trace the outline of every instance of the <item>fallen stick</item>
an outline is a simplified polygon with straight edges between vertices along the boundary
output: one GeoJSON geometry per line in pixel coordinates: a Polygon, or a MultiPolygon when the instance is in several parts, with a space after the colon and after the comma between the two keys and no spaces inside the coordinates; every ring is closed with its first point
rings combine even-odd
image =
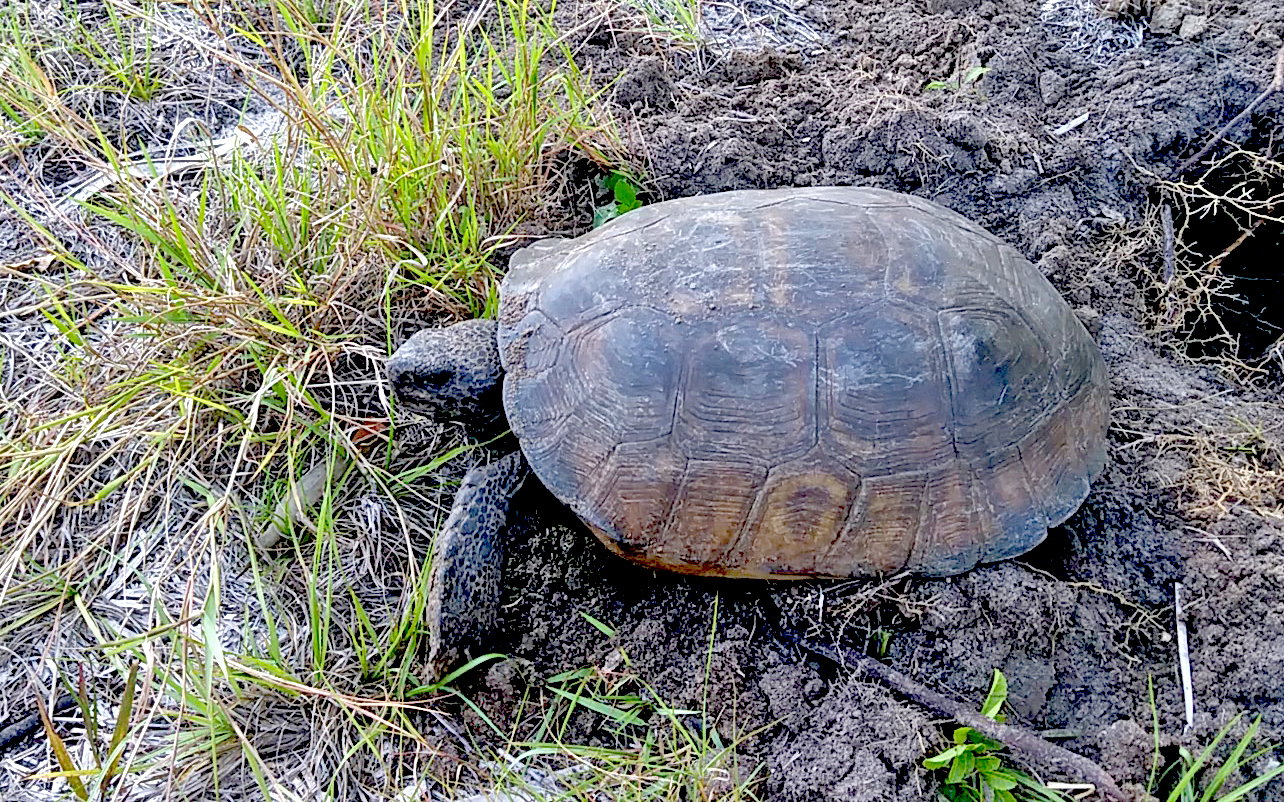
{"type": "MultiPolygon", "coordinates": [[[[44,727],[38,710],[7,721],[0,729],[0,752],[7,750],[32,736],[44,727]]],[[[77,702],[76,698],[70,695],[61,695],[55,700],[51,715],[58,715],[76,706],[77,702]]]]}
{"type": "Polygon", "coordinates": [[[1042,770],[1080,778],[1092,783],[1105,798],[1119,802],[1131,802],[1132,798],[1124,793],[1109,774],[1094,762],[1050,742],[1031,731],[1021,727],[1000,723],[981,715],[964,703],[928,688],[907,675],[857,651],[800,637],[793,637],[794,642],[805,649],[838,665],[852,668],[861,673],[872,676],[913,702],[971,728],[985,737],[1001,742],[1017,755],[1042,770]]]}
{"type": "Polygon", "coordinates": [[[1176,583],[1174,589],[1176,629],[1178,650],[1179,668],[1182,686],[1185,718],[1185,732],[1189,733],[1193,729],[1194,716],[1193,691],[1188,643],[1188,635],[1182,596],[1182,587],[1181,583],[1176,583]]]}
{"type": "Polygon", "coordinates": [[[1264,90],[1238,114],[1211,137],[1201,150],[1181,163],[1174,171],[1172,177],[1175,181],[1207,154],[1222,138],[1273,94],[1284,89],[1284,46],[1282,46],[1276,55],[1273,79],[1270,85],[1264,90]]]}

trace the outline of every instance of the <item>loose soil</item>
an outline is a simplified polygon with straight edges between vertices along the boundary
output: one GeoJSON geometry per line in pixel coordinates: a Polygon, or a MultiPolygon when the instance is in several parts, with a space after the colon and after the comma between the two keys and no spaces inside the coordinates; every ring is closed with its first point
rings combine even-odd
{"type": "MultiPolygon", "coordinates": [[[[932,793],[918,765],[941,736],[930,716],[885,690],[799,652],[777,636],[776,623],[870,650],[886,639],[886,660],[923,682],[980,705],[995,668],[1009,679],[1014,717],[1032,727],[1076,733],[1064,745],[1100,761],[1122,784],[1144,785],[1153,753],[1151,716],[1158,715],[1162,745],[1204,743],[1235,715],[1260,716],[1272,738],[1284,735],[1284,549],[1276,491],[1255,490],[1266,476],[1280,476],[1279,368],[1262,361],[1257,373],[1187,360],[1182,347],[1195,324],[1166,325],[1161,204],[1175,210],[1180,265],[1205,266],[1195,247],[1200,220],[1185,220],[1182,191],[1161,183],[1269,85],[1284,29],[1280,4],[1158,4],[1147,13],[1106,20],[1081,3],[950,0],[886,3],[803,0],[791,5],[796,28],[742,30],[735,48],[714,55],[678,52],[647,35],[624,34],[594,7],[561,7],[578,61],[603,76],[620,75],[609,95],[636,148],[647,157],[646,187],[654,198],[792,185],[861,184],[919,194],[977,220],[1034,260],[1091,325],[1110,366],[1115,400],[1110,465],[1082,510],[1026,557],[949,578],[786,585],[688,579],[646,571],[615,559],[571,522],[535,531],[511,568],[507,628],[513,652],[533,677],[625,652],[665,700],[707,707],[724,736],[754,732],[741,749],[746,765],[766,764],[761,790],[765,799],[922,800],[932,793]],[[1187,612],[1195,703],[1195,727],[1184,735],[1173,596],[1180,584],[1187,612]],[[568,612],[583,610],[618,630],[613,642],[568,612]],[[799,40],[797,23],[817,33],[814,41],[799,40]],[[1255,442],[1237,455],[1250,428],[1255,442]]],[[[1275,95],[1224,137],[1260,154],[1278,154],[1283,96],[1275,95]]],[[[497,714],[514,695],[507,666],[479,684],[494,691],[497,714]]],[[[1271,290],[1261,279],[1238,292],[1256,313],[1271,290]]],[[[1204,350],[1229,360],[1261,358],[1221,343],[1204,350]]],[[[1231,245],[1240,230],[1199,246],[1210,257],[1231,245]]],[[[536,488],[525,508],[545,510],[556,503],[536,488]]],[[[1266,231],[1262,248],[1279,246],[1279,227],[1266,231]]],[[[1284,799],[1280,784],[1261,798],[1284,799]]],[[[1241,319],[1269,327],[1259,313],[1241,319]]]]}
{"type": "MultiPolygon", "coordinates": [[[[527,692],[557,672],[589,665],[614,669],[625,659],[666,704],[708,712],[694,724],[739,742],[737,768],[746,776],[758,766],[757,794],[771,800],[916,800],[933,798],[935,781],[921,769],[922,758],[943,745],[941,721],[888,690],[799,650],[782,632],[797,631],[873,653],[926,684],[979,705],[997,668],[1009,678],[1012,719],[1035,729],[1062,731],[1064,746],[1099,761],[1122,785],[1144,786],[1155,754],[1151,719],[1158,717],[1160,761],[1205,743],[1236,715],[1261,716],[1266,737],[1284,740],[1284,413],[1280,405],[1279,321],[1269,318],[1278,276],[1254,271],[1279,264],[1281,226],[1266,221],[1218,263],[1224,282],[1208,278],[1208,263],[1260,219],[1225,206],[1199,216],[1201,187],[1262,198],[1284,191],[1284,178],[1251,156],[1277,158],[1284,135],[1284,93],[1273,94],[1182,176],[1174,171],[1270,85],[1284,37],[1284,3],[1160,0],[1110,19],[1072,0],[800,0],[778,8],[750,2],[741,17],[711,6],[705,47],[689,47],[644,24],[638,11],[585,1],[557,3],[557,20],[579,65],[599,78],[652,200],[744,188],[855,183],[909,192],[951,207],[1017,246],[1064,293],[1098,339],[1110,370],[1115,400],[1109,466],[1082,509],[1028,556],[948,578],[776,584],[689,578],[648,571],[612,556],[537,485],[524,487],[513,522],[503,629],[495,645],[512,656],[461,681],[460,688],[501,728],[517,716],[527,692]],[[1193,728],[1185,729],[1175,633],[1174,592],[1184,597],[1195,703],[1193,728]],[[1164,206],[1175,220],[1171,262],[1165,256],[1164,206]],[[615,629],[608,638],[582,612],[615,629]],[[1191,338],[1201,341],[1196,362],[1185,347],[1191,338]],[[1220,312],[1225,331],[1200,312],[1220,312]]],[[[525,233],[577,234],[587,229],[595,202],[579,183],[592,169],[568,163],[566,197],[525,233]]],[[[600,719],[584,714],[562,736],[569,742],[612,742],[600,719]]],[[[462,705],[453,724],[487,738],[480,716],[462,705]]],[[[1284,782],[1257,795],[1284,801],[1284,782]]],[[[12,239],[0,238],[6,253],[22,253],[12,239]]]]}

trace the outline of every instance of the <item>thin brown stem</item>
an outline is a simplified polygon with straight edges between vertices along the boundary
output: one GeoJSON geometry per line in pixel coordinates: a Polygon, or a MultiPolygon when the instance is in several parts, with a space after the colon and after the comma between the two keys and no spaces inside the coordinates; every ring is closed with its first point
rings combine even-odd
{"type": "Polygon", "coordinates": [[[800,638],[796,642],[805,649],[839,665],[873,677],[912,701],[972,729],[986,737],[1002,743],[1015,754],[1037,768],[1093,783],[1104,798],[1117,802],[1129,802],[1133,798],[1123,792],[1111,776],[1095,762],[1054,744],[1025,728],[997,722],[976,712],[966,704],[927,687],[905,674],[853,649],[800,638]]]}
{"type": "Polygon", "coordinates": [[[1273,94],[1284,89],[1284,46],[1276,54],[1275,67],[1272,83],[1256,97],[1253,101],[1209,139],[1203,148],[1195,154],[1184,161],[1176,168],[1172,176],[1174,180],[1181,176],[1208,154],[1217,143],[1221,141],[1225,135],[1246,118],[1273,94]]]}

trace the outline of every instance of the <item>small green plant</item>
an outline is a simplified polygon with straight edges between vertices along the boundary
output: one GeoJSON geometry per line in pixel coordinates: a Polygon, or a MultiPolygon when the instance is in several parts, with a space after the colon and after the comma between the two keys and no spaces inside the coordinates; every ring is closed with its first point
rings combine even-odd
{"type": "Polygon", "coordinates": [[[1242,715],[1237,715],[1218,731],[1209,745],[1195,758],[1186,747],[1179,747],[1177,760],[1160,772],[1160,764],[1162,760],[1159,715],[1152,678],[1148,682],[1149,701],[1152,715],[1153,754],[1149,777],[1146,786],[1147,793],[1166,802],[1234,802],[1271,782],[1284,772],[1284,765],[1269,766],[1257,777],[1252,776],[1251,764],[1264,758],[1275,746],[1269,746],[1244,754],[1258,733],[1261,717],[1256,718],[1220,766],[1209,775],[1209,759],[1220,742],[1240,721],[1242,715]],[[1248,781],[1217,797],[1227,779],[1238,772],[1251,777],[1248,781]]]}
{"type": "Polygon", "coordinates": [[[1157,784],[1152,781],[1150,792],[1155,794],[1155,788],[1163,786],[1169,774],[1180,769],[1172,788],[1163,799],[1167,802],[1229,802],[1241,799],[1270,782],[1284,772],[1284,766],[1276,765],[1244,783],[1220,794],[1227,780],[1234,774],[1246,772],[1251,776],[1250,765],[1271,752],[1271,746],[1248,752],[1249,747],[1258,733],[1261,717],[1255,718],[1225,760],[1213,770],[1209,760],[1216,747],[1242,718],[1236,714],[1216,735],[1208,746],[1196,758],[1183,746],[1179,751],[1179,759],[1159,779],[1157,784]]]}
{"type": "Polygon", "coordinates": [[[629,0],[628,4],[644,15],[652,32],[661,35],[668,40],[664,43],[669,46],[679,45],[698,50],[703,40],[700,32],[701,22],[701,12],[698,0],[629,0]]]}
{"type": "Polygon", "coordinates": [[[596,228],[617,217],[642,206],[642,202],[638,197],[640,190],[636,183],[628,174],[613,170],[600,180],[602,188],[612,194],[613,200],[596,208],[594,212],[593,227],[596,228]]]}
{"type": "MultiPolygon", "coordinates": [[[[497,781],[498,796],[525,789],[535,771],[555,779],[557,799],[606,798],[660,802],[686,800],[754,801],[762,767],[746,765],[739,748],[757,732],[725,737],[728,728],[733,730],[734,711],[712,707],[708,696],[718,615],[715,598],[705,662],[704,690],[698,703],[680,707],[667,702],[661,692],[644,678],[623,647],[616,648],[609,668],[596,665],[557,674],[545,680],[545,706],[541,715],[527,719],[535,725],[526,740],[512,742],[512,758],[504,762],[508,770],[497,781]],[[575,743],[575,730],[594,719],[599,728],[591,744],[575,743]]],[[[614,628],[582,611],[583,618],[610,640],[617,638],[614,628]]],[[[529,798],[550,798],[547,787],[529,798]]]]}
{"type": "Polygon", "coordinates": [[[960,78],[947,80],[934,80],[929,82],[924,86],[924,90],[941,90],[960,91],[970,88],[985,74],[989,71],[990,67],[972,66],[960,78]]]}
{"type": "MultiPolygon", "coordinates": [[[[1016,802],[1020,800],[1040,800],[1048,802],[1063,802],[1064,798],[1021,771],[1005,765],[999,753],[1004,749],[1002,744],[979,734],[970,727],[957,727],[952,734],[953,745],[938,754],[924,760],[925,769],[946,772],[940,791],[941,797],[950,802],[1016,802]]],[[[1007,697],[1008,687],[1004,675],[995,669],[990,689],[981,711],[983,715],[998,722],[1005,720],[1000,710],[1007,697]]]]}

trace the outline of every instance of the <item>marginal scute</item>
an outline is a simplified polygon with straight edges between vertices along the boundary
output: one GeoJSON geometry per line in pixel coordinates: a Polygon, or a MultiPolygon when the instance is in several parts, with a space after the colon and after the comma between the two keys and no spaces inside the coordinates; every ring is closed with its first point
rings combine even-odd
{"type": "Polygon", "coordinates": [[[505,409],[534,473],[617,553],[649,565],[692,573],[734,576],[861,576],[901,572],[943,576],[1025,552],[1074,512],[1105,465],[1110,391],[1099,351],[1062,298],[1019,252],[959,215],[929,201],[869,188],[833,187],[729,193],[667,202],[631,212],[574,241],[542,241],[517,255],[501,289],[498,341],[506,370],[505,409]]]}
{"type": "Polygon", "coordinates": [[[814,451],[800,459],[772,468],[737,545],[737,555],[750,570],[762,576],[781,575],[813,575],[826,573],[823,558],[846,524],[861,478],[834,465],[821,451],[814,451]]]}
{"type": "Polygon", "coordinates": [[[909,560],[903,569],[918,574],[938,576],[960,573],[977,564],[986,551],[984,535],[996,531],[997,526],[988,497],[979,483],[971,464],[961,459],[955,459],[925,473],[921,525],[909,560]]]}
{"type": "Polygon", "coordinates": [[[560,499],[570,500],[579,498],[587,481],[598,478],[601,469],[611,454],[615,443],[608,428],[598,423],[586,423],[569,416],[553,421],[546,422],[520,436],[521,449],[531,464],[538,463],[541,467],[539,478],[546,488],[560,499]]]}
{"type": "Polygon", "coordinates": [[[1039,544],[1046,536],[1049,525],[1043,503],[1021,457],[1019,449],[1014,445],[991,455],[986,464],[976,466],[977,476],[989,499],[997,529],[986,539],[981,561],[990,562],[1016,556],[1039,544]]]}
{"type": "Polygon", "coordinates": [[[578,500],[573,508],[595,531],[618,533],[618,537],[610,538],[605,541],[623,556],[643,561],[653,545],[655,533],[665,531],[686,471],[687,459],[673,448],[668,438],[654,442],[624,443],[617,445],[601,468],[600,477],[593,487],[592,495],[578,500]]]}
{"type": "Polygon", "coordinates": [[[863,478],[845,528],[826,555],[827,567],[841,567],[842,576],[890,575],[902,571],[909,562],[922,520],[927,478],[925,472],[912,472],[903,474],[863,478]]]}
{"type": "Polygon", "coordinates": [[[737,576],[754,576],[732,550],[744,527],[767,472],[765,468],[749,463],[691,460],[688,464],[669,520],[664,530],[655,533],[651,553],[642,562],[673,570],[695,573],[737,576]]]}
{"type": "Polygon", "coordinates": [[[563,264],[554,270],[550,270],[541,287],[537,302],[538,308],[552,319],[563,323],[564,328],[568,330],[610,313],[632,302],[631,285],[624,270],[630,255],[619,241],[612,241],[608,246],[598,250],[578,249],[565,255],[563,264]]]}

